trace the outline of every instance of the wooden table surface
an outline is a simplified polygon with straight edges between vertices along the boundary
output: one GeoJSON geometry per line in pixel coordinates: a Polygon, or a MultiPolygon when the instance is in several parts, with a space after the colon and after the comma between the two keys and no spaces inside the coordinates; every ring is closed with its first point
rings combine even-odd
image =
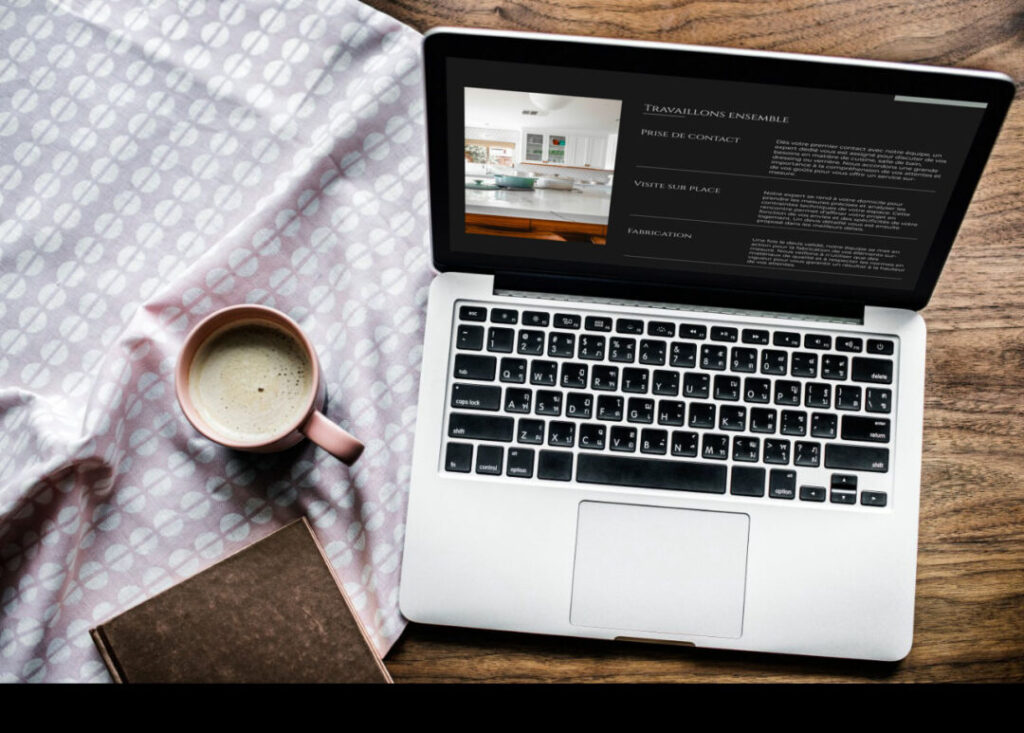
{"type": "MultiPolygon", "coordinates": [[[[903,662],[891,664],[728,652],[411,625],[385,661],[397,682],[458,681],[1020,681],[1024,680],[1024,306],[1024,112],[1017,96],[925,316],[929,328],[924,427],[924,447],[914,648],[903,662]]],[[[728,2],[672,0],[581,0],[567,5],[553,0],[472,0],[370,0],[370,4],[423,31],[441,25],[527,30],[833,55],[998,70],[1024,81],[1024,11],[1017,0],[868,0],[728,2]]]]}

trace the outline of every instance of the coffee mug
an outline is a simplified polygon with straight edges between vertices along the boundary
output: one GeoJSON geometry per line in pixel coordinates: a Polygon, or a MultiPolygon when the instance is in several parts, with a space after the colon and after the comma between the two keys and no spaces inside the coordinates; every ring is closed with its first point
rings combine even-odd
{"type": "Polygon", "coordinates": [[[187,335],[175,368],[175,389],[181,409],[193,427],[212,441],[237,450],[256,452],[272,452],[286,449],[296,444],[305,436],[349,465],[356,461],[364,449],[364,444],[322,414],[326,393],[315,349],[298,325],[283,313],[265,306],[244,304],[224,308],[203,319],[187,335]]]}

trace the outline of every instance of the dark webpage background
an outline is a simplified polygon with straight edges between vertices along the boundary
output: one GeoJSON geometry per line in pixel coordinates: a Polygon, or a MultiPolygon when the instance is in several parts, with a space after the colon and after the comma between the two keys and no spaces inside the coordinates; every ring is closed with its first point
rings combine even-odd
{"type": "Polygon", "coordinates": [[[448,60],[449,112],[452,250],[575,263],[565,271],[584,275],[586,263],[601,263],[619,268],[662,269],[863,287],[911,290],[915,284],[984,110],[979,108],[894,101],[891,95],[460,59],[448,60]],[[465,86],[619,99],[622,105],[607,244],[556,243],[462,233],[464,211],[462,147],[465,86]],[[936,180],[895,181],[848,177],[817,172],[785,176],[773,175],[769,167],[780,140],[920,152],[941,156],[936,180]],[[750,113],[788,118],[786,123],[677,116],[644,105],[750,113]],[[862,221],[864,205],[898,223],[885,231],[862,221]],[[738,142],[700,142],[686,138],[690,133],[738,138],[738,142]],[[644,129],[682,134],[683,138],[644,136],[644,129]],[[837,215],[842,224],[820,220],[837,215]]]}

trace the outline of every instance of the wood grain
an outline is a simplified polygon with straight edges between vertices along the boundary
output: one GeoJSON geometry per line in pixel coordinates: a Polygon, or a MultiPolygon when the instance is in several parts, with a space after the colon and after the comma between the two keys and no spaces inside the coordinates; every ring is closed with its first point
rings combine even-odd
{"type": "MultiPolygon", "coordinates": [[[[1024,118],[1019,92],[925,317],[929,328],[919,558],[914,646],[906,661],[889,664],[737,653],[411,625],[385,661],[396,681],[584,681],[1024,681],[1024,284],[1024,118]]],[[[579,1],[570,5],[540,0],[504,2],[370,0],[370,4],[423,31],[441,25],[529,30],[835,55],[999,70],[1024,80],[1024,6],[1015,1],[945,0],[902,2],[891,0],[790,0],[755,2],[682,2],[674,0],[579,1]]]]}

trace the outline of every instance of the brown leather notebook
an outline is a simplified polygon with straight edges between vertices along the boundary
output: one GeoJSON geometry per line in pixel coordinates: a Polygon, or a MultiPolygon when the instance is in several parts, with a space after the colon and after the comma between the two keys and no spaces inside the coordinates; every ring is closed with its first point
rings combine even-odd
{"type": "Polygon", "coordinates": [[[177,585],[111,619],[90,632],[114,680],[120,682],[392,682],[306,519],[301,518],[177,585]]]}

